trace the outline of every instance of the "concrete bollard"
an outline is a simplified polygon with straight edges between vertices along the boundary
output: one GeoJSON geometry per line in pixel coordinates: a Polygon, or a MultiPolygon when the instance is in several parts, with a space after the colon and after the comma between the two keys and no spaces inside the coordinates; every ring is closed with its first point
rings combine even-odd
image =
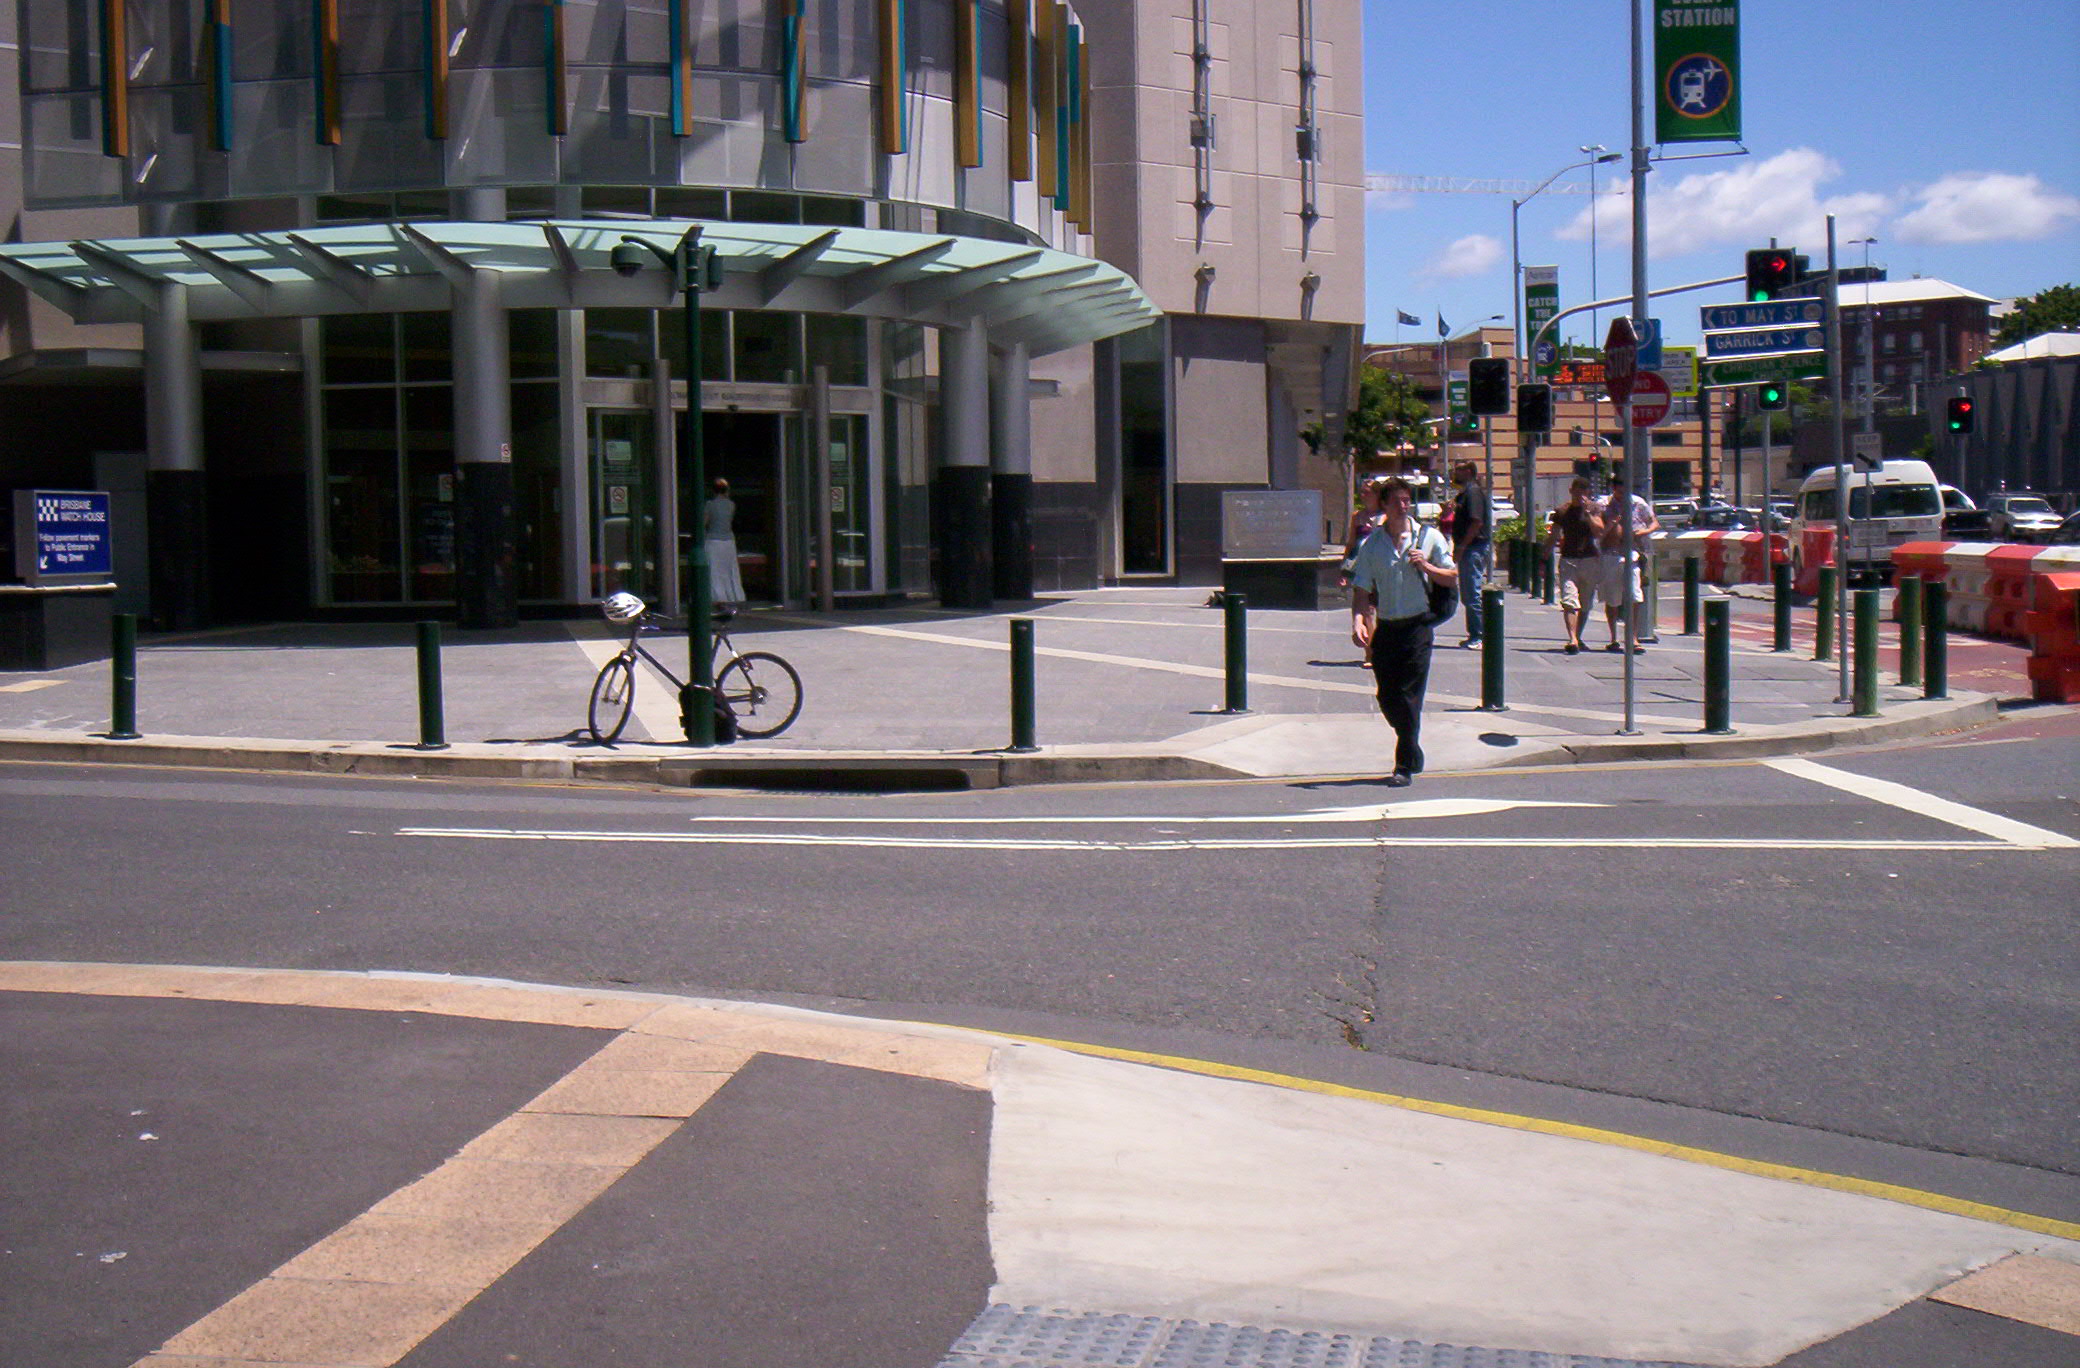
{"type": "Polygon", "coordinates": [[[137,672],[136,649],[137,617],[133,614],[115,614],[111,620],[111,724],[107,735],[109,739],[139,739],[136,721],[137,691],[137,672]]]}
{"type": "Polygon", "coordinates": [[[419,621],[417,625],[417,658],[419,729],[418,750],[435,750],[447,748],[444,735],[444,707],[441,664],[441,629],[438,621],[419,621]]]}
{"type": "Polygon", "coordinates": [[[1013,753],[1028,753],[1036,751],[1036,681],[1034,620],[1013,617],[1010,621],[1011,711],[1012,738],[1009,750],[1013,753]]]}
{"type": "Polygon", "coordinates": [[[1724,600],[1717,600],[1704,605],[1704,731],[1709,734],[1731,733],[1731,604],[1724,600]]]}

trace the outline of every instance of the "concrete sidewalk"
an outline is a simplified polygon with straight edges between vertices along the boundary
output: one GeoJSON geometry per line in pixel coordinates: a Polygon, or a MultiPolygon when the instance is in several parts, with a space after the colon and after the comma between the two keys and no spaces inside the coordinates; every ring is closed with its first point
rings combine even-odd
{"type": "Polygon", "coordinates": [[[139,1368],[478,1368],[485,1363],[699,1365],[703,1368],[959,1368],[1041,1364],[1586,1368],[1590,1365],[2056,1365],[2080,1345],[2080,1224],[1645,1137],[1181,1059],[781,1007],[434,976],[0,963],[11,1085],[6,1140],[28,1168],[9,1237],[8,1361],[54,1368],[133,1363],[139,1368]]]}
{"type": "MultiPolygon", "coordinates": [[[[109,741],[109,665],[0,676],[0,757],[191,764],[245,768],[678,783],[805,782],[963,787],[1060,781],[1380,774],[1392,746],[1342,612],[1251,611],[1248,620],[1248,713],[1225,715],[1224,620],[1203,589],[1123,588],[1060,594],[1020,608],[973,614],[918,607],[835,614],[752,611],[736,621],[738,649],[776,651],[800,669],[806,697],[799,721],[779,738],[696,751],[682,742],[671,688],[646,670],[627,732],[613,749],[592,744],[583,729],[592,676],[615,648],[604,620],[532,623],[497,632],[446,631],[442,661],[446,749],[421,749],[413,630],[408,624],[282,625],[146,638],[138,663],[138,741],[109,741]],[[1038,752],[1011,754],[1008,621],[1036,622],[1038,752]]],[[[1833,664],[1769,650],[1750,617],[1735,632],[1731,735],[1704,734],[1702,638],[1677,635],[1665,592],[1660,639],[1634,660],[1634,735],[1622,735],[1624,657],[1592,647],[1606,635],[1597,622],[1584,655],[1566,656],[1558,611],[1514,591],[1507,596],[1505,710],[1482,711],[1482,652],[1458,648],[1459,623],[1440,629],[1423,732],[1432,773],[1507,765],[1800,753],[1971,728],[1996,715],[1992,697],[1962,692],[1926,701],[1919,690],[1884,686],[1877,718],[1850,718],[1833,664]]],[[[683,636],[658,636],[650,646],[683,674],[683,636]]]]}

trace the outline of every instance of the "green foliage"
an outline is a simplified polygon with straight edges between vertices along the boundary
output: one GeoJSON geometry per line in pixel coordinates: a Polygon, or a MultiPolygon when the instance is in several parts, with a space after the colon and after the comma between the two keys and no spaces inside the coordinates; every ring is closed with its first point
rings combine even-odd
{"type": "MultiPolygon", "coordinates": [[[[1335,454],[1341,459],[1364,458],[1407,444],[1420,451],[1435,445],[1435,430],[1423,422],[1431,416],[1428,406],[1421,399],[1412,380],[1398,372],[1367,366],[1361,368],[1358,406],[1347,415],[1344,451],[1335,454]]],[[[1301,434],[1317,452],[1323,437],[1317,424],[1301,434]]]]}
{"type": "Polygon", "coordinates": [[[2004,347],[2050,331],[2080,330],[2080,289],[2069,283],[2047,289],[2030,298],[2017,300],[2014,310],[2002,319],[1992,339],[1993,347],[2004,347]]]}

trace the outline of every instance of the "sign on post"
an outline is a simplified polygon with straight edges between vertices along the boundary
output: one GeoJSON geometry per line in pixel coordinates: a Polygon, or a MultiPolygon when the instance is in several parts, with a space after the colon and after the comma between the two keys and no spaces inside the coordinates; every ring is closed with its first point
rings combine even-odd
{"type": "Polygon", "coordinates": [[[1701,364],[1703,382],[1713,386],[1727,386],[1824,377],[1829,373],[1827,354],[1823,351],[1764,356],[1760,355],[1721,360],[1707,360],[1701,364]]]}
{"type": "Polygon", "coordinates": [[[1629,407],[1632,427],[1649,429],[1665,420],[1670,410],[1671,399],[1668,385],[1658,371],[1639,371],[1633,379],[1629,407]]]}
{"type": "Polygon", "coordinates": [[[1705,306],[1700,308],[1700,325],[1705,332],[1803,326],[1824,327],[1826,320],[1826,302],[1819,298],[1800,298],[1776,301],[1705,306]]]}
{"type": "MultiPolygon", "coordinates": [[[[1527,338],[1536,339],[1542,326],[1551,320],[1559,309],[1558,266],[1525,266],[1524,271],[1524,315],[1526,320],[1527,338]]],[[[1532,360],[1539,377],[1551,379],[1559,367],[1559,344],[1556,337],[1549,336],[1536,344],[1532,360]]]]}
{"type": "Polygon", "coordinates": [[[1850,452],[1852,468],[1861,472],[1874,472],[1883,465],[1882,437],[1876,432],[1859,432],[1850,435],[1850,452]]]}
{"type": "Polygon", "coordinates": [[[1637,338],[1630,318],[1622,315],[1613,319],[1605,339],[1605,378],[1607,391],[1612,399],[1622,402],[1630,395],[1637,370],[1637,338]]]}
{"type": "Polygon", "coordinates": [[[1737,0],[1655,0],[1656,143],[1739,140],[1742,136],[1738,85],[1739,31],[1737,0]]]}
{"type": "Polygon", "coordinates": [[[1799,326],[1794,327],[1725,332],[1707,332],[1704,336],[1707,358],[1717,359],[1825,349],[1825,329],[1799,326]]]}
{"type": "Polygon", "coordinates": [[[113,574],[109,492],[103,491],[20,490],[15,492],[16,573],[27,584],[106,582],[113,574]]]}
{"type": "Polygon", "coordinates": [[[1694,396],[1698,390],[1697,367],[1697,349],[1692,346],[1665,346],[1658,372],[1669,387],[1671,395],[1677,397],[1694,396]]]}

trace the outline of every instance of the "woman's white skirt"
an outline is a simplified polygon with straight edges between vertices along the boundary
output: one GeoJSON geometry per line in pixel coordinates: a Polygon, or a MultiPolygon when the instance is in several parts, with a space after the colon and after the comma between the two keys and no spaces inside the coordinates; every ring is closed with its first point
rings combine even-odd
{"type": "Polygon", "coordinates": [[[739,567],[737,546],[733,537],[717,539],[709,538],[705,543],[709,565],[710,599],[714,604],[741,604],[746,600],[739,567]]]}

